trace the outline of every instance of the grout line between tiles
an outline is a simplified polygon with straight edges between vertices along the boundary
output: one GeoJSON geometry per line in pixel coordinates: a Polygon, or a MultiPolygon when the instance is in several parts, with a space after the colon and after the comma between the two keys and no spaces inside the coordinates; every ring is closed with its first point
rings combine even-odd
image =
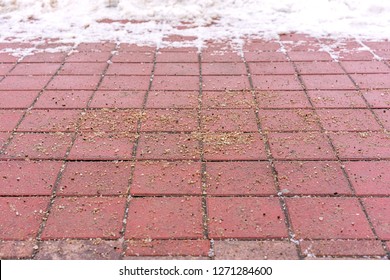
{"type": "Polygon", "coordinates": [[[263,132],[261,121],[258,114],[259,110],[259,103],[256,96],[253,82],[252,77],[248,63],[245,59],[245,56],[242,56],[243,63],[244,63],[247,70],[247,74],[252,93],[252,97],[255,105],[254,112],[255,113],[258,130],[265,146],[268,161],[271,167],[272,172],[274,181],[274,184],[277,191],[277,194],[282,211],[285,218],[285,224],[287,229],[290,242],[294,243],[297,254],[299,259],[303,259],[303,255],[300,248],[299,243],[300,242],[295,239],[295,235],[292,226],[292,224],[284,194],[280,190],[279,182],[278,173],[275,167],[275,160],[272,154],[269,141],[267,134],[263,132]]]}
{"type": "MultiPolygon", "coordinates": [[[[134,175],[137,159],[137,152],[139,144],[142,124],[142,118],[139,118],[137,121],[136,138],[133,147],[132,154],[132,158],[131,160],[132,164],[130,172],[130,177],[128,183],[128,187],[126,195],[126,201],[123,220],[122,225],[121,234],[122,246],[122,250],[121,259],[125,258],[127,247],[127,243],[125,239],[126,232],[129,216],[129,210],[131,202],[132,197],[131,192],[131,187],[133,183],[134,175]]],[[[148,88],[145,94],[142,106],[141,113],[142,115],[146,110],[146,106],[149,95],[149,93],[151,90],[154,77],[154,73],[156,68],[156,61],[158,50],[157,48],[154,52],[153,61],[153,65],[150,77],[148,88]]]]}

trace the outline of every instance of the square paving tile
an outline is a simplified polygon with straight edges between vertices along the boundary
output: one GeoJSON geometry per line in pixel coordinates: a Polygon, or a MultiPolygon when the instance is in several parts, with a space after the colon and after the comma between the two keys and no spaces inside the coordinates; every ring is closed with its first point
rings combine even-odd
{"type": "Polygon", "coordinates": [[[130,202],[125,238],[154,239],[194,239],[203,237],[203,227],[201,198],[197,197],[166,197],[160,198],[157,197],[153,198],[133,198],[130,202]]]}
{"type": "Polygon", "coordinates": [[[197,63],[156,63],[155,68],[154,75],[159,76],[163,75],[164,76],[199,76],[200,72],[199,71],[199,64],[197,63]]]}
{"type": "Polygon", "coordinates": [[[314,111],[306,109],[284,110],[264,110],[260,109],[258,113],[260,122],[263,130],[276,131],[319,131],[320,129],[318,119],[314,111]]]}
{"type": "Polygon", "coordinates": [[[96,91],[90,105],[91,108],[121,108],[125,109],[130,108],[142,108],[145,96],[146,91],[96,91]]]}
{"type": "Polygon", "coordinates": [[[296,62],[295,64],[300,74],[344,74],[344,71],[337,62],[322,62],[310,61],[308,62],[305,61],[301,62],[296,62]]]}
{"type": "Polygon", "coordinates": [[[0,56],[0,63],[15,63],[17,62],[19,58],[7,53],[1,53],[0,56]]]}
{"type": "Polygon", "coordinates": [[[31,240],[27,240],[29,241],[0,241],[0,258],[3,260],[10,259],[14,260],[23,259],[27,259],[32,257],[34,249],[33,248],[35,245],[35,241],[31,240]]]}
{"type": "Polygon", "coordinates": [[[284,219],[279,200],[275,198],[245,197],[215,197],[213,198],[207,198],[207,209],[209,217],[209,237],[216,239],[225,239],[229,238],[242,239],[269,238],[278,238],[287,237],[287,230],[284,219]]]}
{"type": "Polygon", "coordinates": [[[122,228],[126,199],[121,197],[70,197],[68,198],[56,198],[52,208],[44,230],[42,236],[42,240],[69,238],[84,239],[89,238],[116,239],[120,237],[120,232],[122,228]]]}
{"type": "Polygon", "coordinates": [[[204,156],[206,160],[263,160],[267,159],[264,142],[260,135],[256,133],[228,132],[229,133],[207,133],[203,136],[204,148],[204,156]]]}
{"type": "Polygon", "coordinates": [[[272,91],[262,90],[260,91],[255,91],[256,96],[259,108],[279,108],[277,109],[286,108],[310,108],[312,107],[309,100],[306,96],[304,91],[272,91]]]}
{"type": "Polygon", "coordinates": [[[204,108],[227,109],[250,109],[255,107],[254,99],[251,91],[247,90],[235,91],[228,90],[224,91],[203,91],[202,96],[202,104],[204,108]]]}
{"type": "Polygon", "coordinates": [[[22,161],[0,161],[0,180],[1,184],[0,195],[13,195],[11,196],[20,195],[51,195],[54,186],[59,172],[63,163],[59,162],[53,161],[28,161],[30,162],[22,161]]]}
{"type": "Polygon", "coordinates": [[[189,63],[198,63],[198,53],[194,52],[159,52],[157,53],[156,62],[159,63],[163,62],[166,63],[184,63],[182,62],[189,63]]]}
{"type": "Polygon", "coordinates": [[[254,52],[250,51],[252,52],[245,52],[244,55],[246,61],[249,62],[287,62],[288,60],[285,54],[280,52],[262,52],[260,51],[254,52]]]}
{"type": "Polygon", "coordinates": [[[74,90],[95,90],[101,78],[100,76],[79,76],[81,75],[73,76],[67,76],[63,75],[61,76],[57,76],[51,81],[47,87],[47,89],[52,90],[67,90],[69,91],[74,90]]]}
{"type": "Polygon", "coordinates": [[[0,126],[0,131],[3,131],[8,132],[13,130],[21,119],[24,113],[24,111],[18,110],[1,110],[0,108],[0,117],[1,121],[0,126]]]}
{"type": "Polygon", "coordinates": [[[296,72],[291,62],[250,62],[249,64],[249,68],[251,75],[270,75],[289,74],[295,74],[296,72]]]}
{"type": "Polygon", "coordinates": [[[112,58],[112,62],[131,63],[152,63],[154,58],[154,53],[150,52],[135,52],[119,51],[118,53],[114,54],[112,58]]]}
{"type": "Polygon", "coordinates": [[[6,76],[0,83],[0,90],[14,91],[25,90],[31,91],[34,90],[42,90],[49,81],[52,78],[48,76],[36,76],[38,77],[32,76],[6,76]]]}
{"type": "Polygon", "coordinates": [[[66,62],[107,62],[111,56],[111,52],[109,51],[104,51],[92,52],[88,51],[90,52],[75,52],[71,54],[67,57],[66,62]]]}
{"type": "Polygon", "coordinates": [[[150,81],[150,78],[147,76],[105,76],[99,88],[101,90],[111,90],[130,91],[134,91],[132,90],[139,91],[144,90],[144,91],[148,90],[150,81]]]}
{"type": "Polygon", "coordinates": [[[265,91],[286,90],[302,90],[302,87],[299,81],[295,75],[260,75],[262,76],[256,75],[252,75],[253,84],[256,89],[259,90],[265,91]]]}
{"type": "Polygon", "coordinates": [[[388,50],[377,50],[376,49],[375,54],[378,56],[382,59],[388,61],[390,60],[390,51],[388,50]]]}
{"type": "Polygon", "coordinates": [[[126,135],[133,132],[136,132],[137,128],[138,121],[142,118],[141,110],[126,110],[104,109],[100,110],[90,110],[83,112],[79,123],[81,131],[86,132],[95,132],[96,134],[104,132],[115,132],[122,135],[126,135]]]}
{"type": "Polygon", "coordinates": [[[365,239],[374,237],[368,222],[357,199],[353,198],[331,198],[327,197],[321,198],[308,198],[287,198],[287,205],[292,224],[293,230],[297,238],[312,239],[333,239],[337,238],[346,239],[352,239],[356,238],[365,239]]]}
{"type": "Polygon", "coordinates": [[[296,248],[294,244],[290,242],[286,241],[247,241],[226,240],[222,241],[216,241],[214,246],[215,256],[215,260],[297,260],[298,256],[296,248]]]}
{"type": "Polygon", "coordinates": [[[0,211],[2,214],[0,218],[0,238],[3,240],[23,240],[34,239],[38,232],[42,219],[50,201],[50,197],[0,197],[0,211]]]}
{"type": "Polygon", "coordinates": [[[354,256],[384,256],[385,252],[379,240],[324,240],[306,241],[300,241],[300,246],[302,251],[305,256],[312,255],[317,257],[326,256],[354,256]]]}
{"type": "Polygon", "coordinates": [[[371,111],[367,109],[322,109],[317,111],[317,113],[325,130],[330,131],[373,131],[382,129],[380,125],[379,125],[371,111]]]}
{"type": "Polygon", "coordinates": [[[61,75],[102,75],[107,66],[107,63],[65,63],[62,67],[59,73],[61,75]]]}
{"type": "Polygon", "coordinates": [[[363,201],[369,217],[372,223],[379,238],[383,240],[390,240],[390,197],[383,197],[381,198],[364,198],[363,201]]]}
{"type": "Polygon", "coordinates": [[[242,62],[229,63],[231,62],[227,63],[202,63],[202,74],[203,76],[212,75],[229,75],[227,76],[236,75],[247,75],[247,71],[244,63],[242,62]]]}
{"type": "Polygon", "coordinates": [[[390,92],[387,88],[383,90],[371,90],[365,91],[364,90],[363,95],[367,101],[372,107],[377,108],[390,108],[390,92]]]}
{"type": "Polygon", "coordinates": [[[389,75],[387,74],[355,74],[351,75],[353,79],[361,89],[386,89],[390,88],[390,80],[388,79],[389,75]]]}
{"type": "Polygon", "coordinates": [[[390,50],[390,42],[386,41],[378,41],[380,42],[374,41],[364,41],[364,44],[368,46],[372,49],[377,50],[390,50]]]}
{"type": "Polygon", "coordinates": [[[153,80],[152,86],[151,90],[166,90],[173,91],[177,90],[182,91],[198,91],[199,89],[199,77],[195,76],[155,76],[153,80]]]}
{"type": "Polygon", "coordinates": [[[171,109],[188,108],[197,108],[199,102],[198,97],[199,99],[199,92],[195,91],[152,91],[148,93],[148,98],[146,104],[146,108],[156,108],[154,109],[163,108],[171,109]]]}
{"type": "Polygon", "coordinates": [[[245,42],[245,44],[243,48],[244,51],[278,51],[280,48],[280,44],[276,42],[271,42],[262,40],[256,41],[258,40],[254,40],[251,42],[245,42]]]}
{"type": "Polygon", "coordinates": [[[32,44],[28,43],[14,42],[3,42],[1,43],[0,44],[0,50],[5,51],[6,51],[7,48],[27,48],[32,47],[32,44]]]}
{"type": "Polygon", "coordinates": [[[59,69],[61,65],[62,64],[56,63],[31,63],[33,64],[25,63],[19,63],[21,64],[17,64],[15,68],[8,74],[11,76],[21,76],[42,75],[51,76],[55,74],[59,69]]]}
{"type": "MultiPolygon", "coordinates": [[[[181,42],[185,42],[187,43],[192,41],[197,40],[198,37],[196,36],[176,35],[168,35],[163,37],[163,41],[164,43],[169,42],[177,43],[181,42]]],[[[166,46],[164,47],[159,50],[163,52],[166,51],[166,47],[170,49],[169,51],[183,52],[185,51],[190,52],[190,50],[195,51],[194,47],[172,47],[166,46]]],[[[180,29],[187,29],[187,28],[184,23],[183,25],[179,26],[180,29]]]]}
{"type": "Polygon", "coordinates": [[[118,135],[115,133],[86,133],[77,137],[68,157],[71,160],[130,160],[132,157],[133,147],[135,138],[135,134],[122,135],[118,135]]]}
{"type": "Polygon", "coordinates": [[[112,240],[92,239],[86,240],[64,239],[62,240],[47,240],[40,242],[38,251],[33,258],[36,260],[41,260],[45,261],[50,260],[71,260],[75,261],[80,260],[117,260],[121,259],[121,242],[117,240],[112,240]]]}
{"type": "Polygon", "coordinates": [[[335,147],[338,152],[341,159],[360,159],[364,160],[371,159],[379,159],[390,158],[390,136],[384,133],[378,132],[346,132],[342,133],[337,133],[329,134],[335,147]]]}
{"type": "Polygon", "coordinates": [[[32,110],[28,112],[23,120],[17,129],[17,131],[24,132],[71,132],[76,130],[78,120],[81,116],[81,110],[54,110],[32,110]]]}
{"type": "Polygon", "coordinates": [[[195,160],[200,158],[200,151],[198,145],[198,139],[192,135],[186,134],[179,134],[157,133],[149,133],[147,134],[142,134],[139,140],[139,144],[137,150],[137,159],[141,159],[148,160],[152,159],[159,160],[195,160]]]}
{"type": "Polygon", "coordinates": [[[288,54],[291,60],[294,61],[298,62],[299,61],[307,61],[311,62],[320,61],[332,61],[332,59],[329,53],[320,51],[295,51],[291,52],[288,52],[288,54]]]}
{"type": "Polygon", "coordinates": [[[282,133],[270,132],[269,135],[270,148],[274,158],[279,159],[302,160],[308,160],[312,159],[319,160],[337,159],[325,135],[319,132],[306,132],[282,133]]]}
{"type": "Polygon", "coordinates": [[[60,63],[64,61],[67,55],[66,53],[56,52],[58,53],[43,52],[42,53],[38,53],[31,55],[26,56],[20,61],[23,63],[60,63]]]}
{"type": "Polygon", "coordinates": [[[366,108],[367,106],[364,100],[361,96],[358,91],[346,90],[309,90],[308,94],[314,107],[321,108],[366,108]]]}
{"type": "Polygon", "coordinates": [[[293,161],[285,162],[279,161],[275,163],[276,172],[278,172],[279,186],[282,192],[286,195],[314,195],[318,194],[335,195],[340,195],[353,194],[349,186],[348,182],[343,173],[341,167],[338,162],[324,161],[293,161]]]}
{"type": "Polygon", "coordinates": [[[276,189],[274,185],[274,180],[272,170],[270,166],[267,162],[206,162],[207,189],[206,191],[208,195],[222,195],[226,196],[231,195],[269,195],[276,194],[276,189]]]}
{"type": "Polygon", "coordinates": [[[5,158],[34,159],[63,159],[67,150],[70,146],[72,141],[72,134],[66,133],[61,133],[16,133],[14,137],[4,153],[1,157],[5,158]]]}
{"type": "Polygon", "coordinates": [[[341,62],[348,61],[372,61],[375,59],[373,55],[370,51],[360,51],[348,50],[346,51],[341,51],[339,54],[339,59],[341,62]]]}
{"type": "Polygon", "coordinates": [[[80,52],[102,52],[114,50],[116,44],[114,43],[100,42],[98,43],[81,43],[77,46],[76,50],[80,52]]]}
{"type": "Polygon", "coordinates": [[[142,119],[141,131],[152,132],[187,132],[196,131],[198,127],[198,116],[197,111],[193,110],[183,109],[149,109],[144,112],[142,119]]]}
{"type": "Polygon", "coordinates": [[[390,195],[390,161],[355,161],[353,162],[344,162],[345,169],[350,179],[352,185],[355,190],[357,195],[390,195]]]}
{"type": "MultiPolygon", "coordinates": [[[[163,42],[172,42],[174,43],[185,42],[187,43],[198,39],[198,37],[197,36],[177,35],[169,35],[163,37],[163,42]]],[[[168,51],[185,52],[196,51],[196,47],[175,47],[165,46],[159,50],[163,51],[161,52],[168,51]]],[[[184,24],[179,25],[178,28],[181,29],[186,29],[189,27],[184,24]]]]}
{"type": "Polygon", "coordinates": [[[120,43],[118,49],[123,52],[141,52],[139,53],[148,52],[152,52],[157,48],[150,46],[140,46],[136,44],[122,43],[120,43]]]}
{"type": "Polygon", "coordinates": [[[381,61],[344,61],[341,63],[348,73],[353,74],[358,74],[371,73],[369,74],[378,73],[390,73],[390,68],[388,68],[386,64],[385,64],[381,61]]]}
{"type": "Polygon", "coordinates": [[[57,195],[64,196],[68,196],[72,195],[76,196],[91,195],[122,195],[126,194],[128,188],[131,171],[131,164],[126,162],[68,162],[63,174],[57,191],[57,195]]]}
{"type": "Polygon", "coordinates": [[[110,64],[110,65],[107,70],[106,75],[117,75],[130,76],[134,75],[147,76],[151,76],[153,68],[153,64],[151,63],[146,63],[140,62],[142,63],[116,63],[110,64]]]}
{"type": "Polygon", "coordinates": [[[352,90],[356,89],[355,85],[352,82],[347,75],[301,75],[302,79],[307,90],[352,90]]]}
{"type": "Polygon", "coordinates": [[[231,63],[233,62],[238,63],[242,62],[242,58],[237,52],[227,51],[219,51],[212,50],[208,51],[206,48],[202,53],[201,57],[202,59],[202,63],[216,63],[221,62],[226,63],[230,62],[231,63]]]}
{"type": "Polygon", "coordinates": [[[38,95],[39,91],[0,91],[0,108],[7,108],[23,109],[27,108],[31,106],[38,95]]]}
{"type": "Polygon", "coordinates": [[[192,256],[203,256],[207,257],[209,253],[210,247],[210,241],[206,240],[144,240],[129,240],[127,244],[126,256],[192,256]]]}
{"type": "MultiPolygon", "coordinates": [[[[194,47],[174,47],[164,45],[160,50],[160,51],[169,52],[191,52],[189,53],[197,52],[198,50],[198,48],[194,47]]],[[[165,39],[164,37],[163,41],[170,41],[165,39]]]]}
{"type": "Polygon", "coordinates": [[[151,162],[147,161],[148,162],[136,162],[135,169],[133,176],[133,182],[130,191],[133,196],[143,196],[166,195],[202,195],[201,174],[201,165],[199,162],[177,161],[172,162],[166,161],[155,161],[151,162]]]}
{"type": "Polygon", "coordinates": [[[106,75],[122,75],[127,76],[138,75],[143,76],[143,75],[147,76],[151,76],[153,67],[153,63],[112,63],[114,64],[110,64],[107,70],[106,75]]]}
{"type": "Polygon", "coordinates": [[[249,81],[247,75],[243,75],[239,76],[203,76],[202,83],[202,89],[206,91],[213,91],[238,90],[250,89],[249,81]]]}
{"type": "Polygon", "coordinates": [[[34,106],[35,109],[77,109],[86,108],[89,100],[91,97],[94,91],[74,90],[58,91],[52,90],[44,91],[37,101],[34,106]]]}
{"type": "Polygon", "coordinates": [[[218,109],[220,110],[212,109],[206,109],[201,112],[201,125],[203,130],[209,132],[232,132],[236,131],[243,132],[254,132],[258,131],[257,123],[255,114],[253,110],[239,109],[218,109]]]}

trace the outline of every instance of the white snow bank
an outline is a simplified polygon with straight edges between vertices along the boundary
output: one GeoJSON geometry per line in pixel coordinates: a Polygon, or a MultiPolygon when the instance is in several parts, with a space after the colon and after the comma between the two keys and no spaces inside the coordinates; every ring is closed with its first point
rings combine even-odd
{"type": "Polygon", "coordinates": [[[0,0],[0,41],[23,41],[41,38],[59,38],[59,42],[93,42],[105,40],[143,44],[163,44],[163,38],[174,34],[186,36],[196,36],[198,40],[182,42],[180,45],[201,46],[203,41],[208,39],[219,40],[229,39],[238,41],[245,36],[251,36],[267,38],[276,38],[280,33],[293,32],[306,33],[313,36],[340,38],[390,39],[390,1],[382,0],[0,0]],[[102,19],[129,20],[124,22],[104,23],[102,19]],[[178,28],[184,21],[189,28],[178,28]]]}

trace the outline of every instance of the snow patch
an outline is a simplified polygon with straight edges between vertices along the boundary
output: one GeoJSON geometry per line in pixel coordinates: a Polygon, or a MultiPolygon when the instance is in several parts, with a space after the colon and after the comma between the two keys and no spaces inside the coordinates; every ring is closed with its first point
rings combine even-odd
{"type": "Polygon", "coordinates": [[[207,40],[233,41],[236,46],[241,46],[244,38],[278,38],[278,34],[294,32],[304,33],[317,37],[373,39],[377,40],[390,38],[390,1],[376,0],[227,0],[87,0],[80,1],[72,0],[0,0],[0,22],[2,29],[0,41],[19,41],[48,40],[69,43],[109,41],[128,43],[135,43],[141,45],[173,46],[178,47],[187,46],[201,48],[207,40]],[[185,40],[171,41],[165,39],[173,35],[196,38],[185,40]]]}

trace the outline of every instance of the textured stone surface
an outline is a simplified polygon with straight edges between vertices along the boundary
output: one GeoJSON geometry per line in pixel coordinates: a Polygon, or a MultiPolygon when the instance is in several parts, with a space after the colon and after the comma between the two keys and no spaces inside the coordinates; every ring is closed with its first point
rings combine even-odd
{"type": "MultiPolygon", "coordinates": [[[[368,49],[362,50],[357,40],[323,40],[295,33],[280,35],[280,40],[245,40],[241,53],[232,48],[232,42],[206,42],[207,48],[164,47],[164,42],[179,42],[197,39],[178,35],[165,38],[161,47],[108,42],[82,43],[71,47],[74,51],[42,52],[18,58],[8,53],[7,49],[29,48],[33,45],[13,42],[0,44],[0,133],[0,259],[109,259],[142,260],[279,259],[383,259],[390,254],[390,176],[390,91],[389,42],[364,42],[368,49]],[[339,57],[335,60],[324,48],[331,47],[339,57]],[[383,59],[374,59],[373,53],[383,59]]],[[[63,46],[49,42],[37,48],[50,48],[63,46]]]]}

